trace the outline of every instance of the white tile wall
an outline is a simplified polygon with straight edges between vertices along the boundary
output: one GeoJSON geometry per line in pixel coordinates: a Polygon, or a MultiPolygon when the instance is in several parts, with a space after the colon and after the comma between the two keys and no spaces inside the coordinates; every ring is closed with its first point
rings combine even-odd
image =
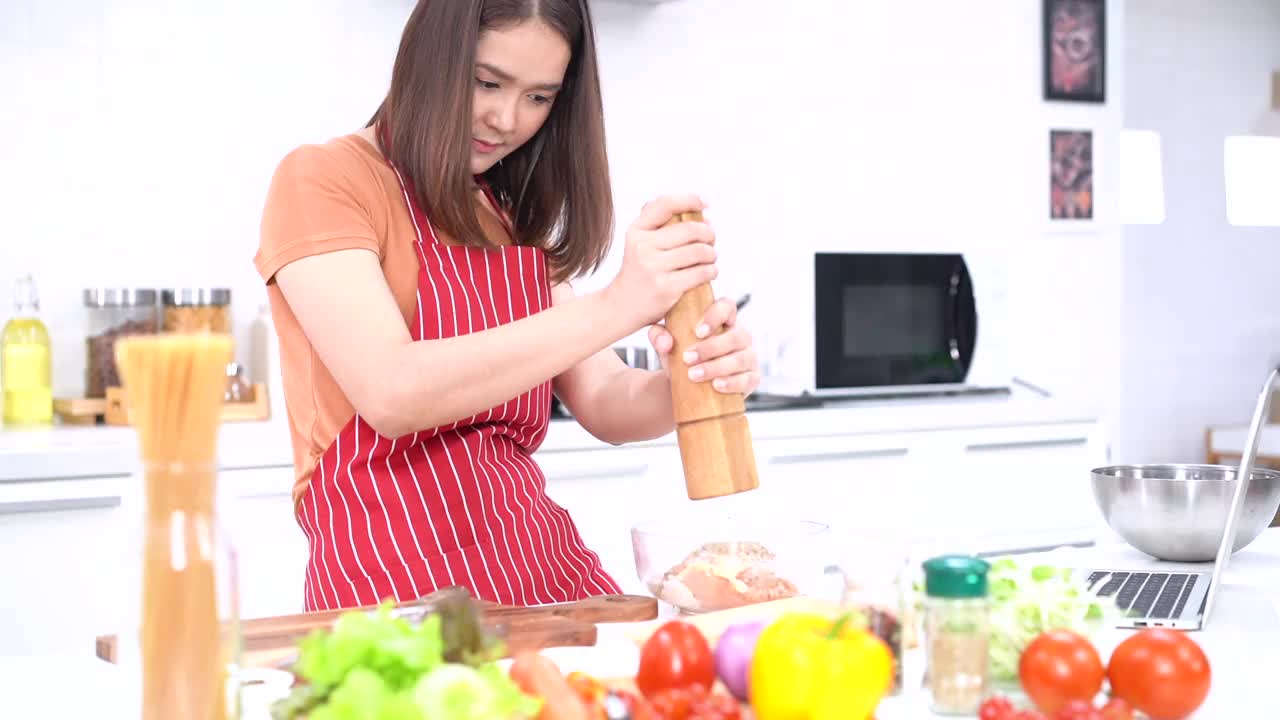
{"type": "Polygon", "coordinates": [[[1009,258],[1019,375],[1058,392],[1114,399],[1117,357],[1095,350],[1118,343],[1119,247],[1117,138],[1122,116],[1123,3],[1111,3],[1109,101],[1105,106],[1042,102],[1039,2],[1016,0],[982,3],[735,0],[732,13],[713,0],[687,0],[650,7],[611,3],[599,5],[616,198],[624,213],[665,188],[692,185],[708,194],[723,250],[721,289],[729,293],[775,285],[783,295],[795,274],[804,271],[810,250],[950,250],[991,252],[1009,258]],[[1089,233],[1062,233],[1047,222],[1049,127],[1093,128],[1099,220],[1089,233]]]}
{"type": "Polygon", "coordinates": [[[262,200],[272,169],[290,148],[358,128],[380,100],[409,4],[403,2],[343,0],[230,0],[216,4],[183,0],[8,0],[0,5],[0,159],[0,317],[7,317],[11,278],[28,271],[36,273],[45,316],[55,337],[55,383],[58,394],[82,392],[84,316],[79,293],[89,285],[195,285],[232,287],[239,341],[248,344],[247,328],[265,295],[252,267],[262,200]]]}
{"type": "MultiPolygon", "coordinates": [[[[900,2],[851,3],[844,0],[690,0],[645,6],[596,2],[620,233],[646,199],[665,190],[693,189],[707,196],[722,248],[722,295],[784,285],[814,248],[980,249],[1008,255],[1016,298],[1019,374],[1056,391],[1109,395],[1119,358],[1096,350],[1118,344],[1119,233],[1115,210],[1115,135],[1122,122],[1123,1],[1112,0],[1110,102],[1103,107],[1041,102],[1039,3],[1023,0],[984,3],[900,2]],[[1054,234],[1047,223],[1047,133],[1050,126],[1094,128],[1100,220],[1091,234],[1054,234]]],[[[241,337],[263,295],[251,264],[263,191],[277,160],[293,146],[349,131],[364,122],[382,94],[410,0],[231,0],[217,4],[186,0],[6,0],[0,7],[0,153],[5,169],[0,175],[0,294],[18,272],[36,271],[56,344],[57,392],[78,392],[82,362],[81,287],[94,284],[227,284],[234,289],[241,337]]],[[[616,254],[589,287],[608,281],[620,255],[616,254]]]]}

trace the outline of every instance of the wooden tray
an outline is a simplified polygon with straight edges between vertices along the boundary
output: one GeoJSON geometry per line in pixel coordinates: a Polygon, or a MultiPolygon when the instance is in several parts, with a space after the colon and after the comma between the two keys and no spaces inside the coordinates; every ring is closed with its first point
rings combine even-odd
{"type": "MultiPolygon", "coordinates": [[[[550,647],[594,646],[597,639],[596,622],[631,622],[651,620],[658,616],[657,600],[649,597],[625,595],[592,597],[578,602],[526,607],[513,607],[484,602],[480,603],[486,628],[505,641],[508,654],[527,649],[539,650],[550,647]]],[[[271,667],[290,661],[295,654],[297,642],[315,630],[329,628],[344,611],[324,611],[246,620],[242,622],[243,664],[248,667],[271,667]]],[[[110,662],[116,662],[116,640],[114,636],[99,636],[95,643],[97,657],[110,662]]],[[[421,600],[400,604],[398,609],[411,610],[431,602],[429,597],[421,600]]]]}
{"type": "MultiPolygon", "coordinates": [[[[58,398],[54,400],[54,410],[66,425],[93,425],[99,422],[115,426],[127,426],[132,424],[127,404],[127,394],[122,387],[109,387],[105,398],[58,398]]],[[[264,420],[271,416],[266,386],[262,383],[250,385],[249,400],[224,404],[221,420],[226,422],[264,420]]]]}

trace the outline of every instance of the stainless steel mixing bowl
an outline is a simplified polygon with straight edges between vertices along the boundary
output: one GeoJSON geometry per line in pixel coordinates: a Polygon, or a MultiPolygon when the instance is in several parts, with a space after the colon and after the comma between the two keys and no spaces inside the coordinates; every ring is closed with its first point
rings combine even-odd
{"type": "MultiPolygon", "coordinates": [[[[1183,464],[1114,465],[1096,469],[1091,472],[1093,493],[1102,515],[1111,528],[1133,547],[1158,559],[1182,562],[1208,562],[1214,560],[1223,534],[1239,471],[1235,466],[1183,464]]],[[[1280,507],[1280,472],[1255,468],[1251,473],[1231,552],[1238,551],[1253,541],[1270,525],[1280,507]]]]}

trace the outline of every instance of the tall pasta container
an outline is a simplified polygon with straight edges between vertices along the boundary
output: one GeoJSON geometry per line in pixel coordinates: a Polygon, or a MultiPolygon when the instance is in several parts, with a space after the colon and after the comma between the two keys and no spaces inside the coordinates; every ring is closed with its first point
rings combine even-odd
{"type": "Polygon", "coordinates": [[[124,611],[115,642],[116,659],[127,689],[127,716],[144,720],[233,720],[241,717],[238,683],[242,649],[235,551],[218,515],[216,449],[227,363],[232,351],[227,334],[198,332],[127,337],[116,343],[119,366],[139,442],[138,480],[125,500],[131,536],[125,566],[128,570],[124,611]]]}

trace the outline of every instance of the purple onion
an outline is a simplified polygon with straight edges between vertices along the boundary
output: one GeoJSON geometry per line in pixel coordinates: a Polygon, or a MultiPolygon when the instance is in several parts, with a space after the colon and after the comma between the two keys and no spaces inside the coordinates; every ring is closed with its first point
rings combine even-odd
{"type": "Polygon", "coordinates": [[[755,621],[734,624],[728,627],[718,640],[715,652],[715,663],[718,676],[731,695],[740,701],[748,701],[749,677],[751,662],[758,637],[767,624],[762,621],[755,621]]]}

